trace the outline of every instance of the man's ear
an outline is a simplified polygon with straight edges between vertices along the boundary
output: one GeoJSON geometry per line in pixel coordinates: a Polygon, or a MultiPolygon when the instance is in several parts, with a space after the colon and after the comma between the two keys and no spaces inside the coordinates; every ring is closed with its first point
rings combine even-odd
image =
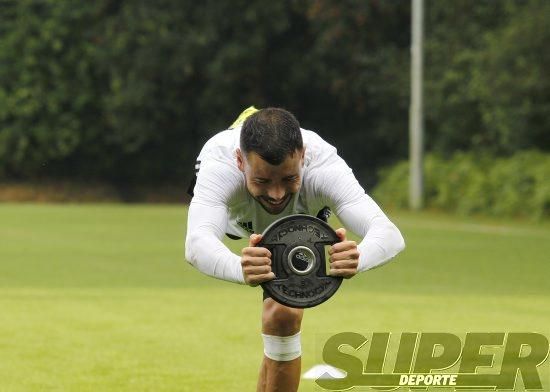
{"type": "Polygon", "coordinates": [[[244,172],[244,158],[240,149],[241,148],[237,148],[236,152],[237,164],[240,171],[244,172]]]}
{"type": "Polygon", "coordinates": [[[305,153],[306,147],[304,146],[301,153],[301,166],[303,167],[305,163],[305,153]]]}

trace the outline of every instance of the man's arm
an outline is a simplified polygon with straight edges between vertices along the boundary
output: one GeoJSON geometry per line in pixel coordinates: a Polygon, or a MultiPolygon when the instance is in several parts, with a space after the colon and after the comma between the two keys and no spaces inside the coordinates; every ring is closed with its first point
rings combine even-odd
{"type": "Polygon", "coordinates": [[[362,238],[357,248],[359,255],[358,272],[378,267],[388,261],[404,249],[405,243],[400,231],[388,218],[370,196],[367,195],[356,179],[348,165],[334,152],[324,163],[322,169],[317,170],[315,176],[315,184],[316,192],[334,211],[346,228],[362,238]]]}
{"type": "Polygon", "coordinates": [[[359,202],[341,210],[338,215],[345,227],[363,238],[357,247],[359,254],[359,263],[358,270],[359,272],[371,269],[379,266],[389,261],[405,248],[405,242],[399,230],[387,217],[373,200],[365,193],[359,202]]]}
{"type": "Polygon", "coordinates": [[[236,255],[223,244],[222,239],[226,231],[228,220],[228,200],[239,186],[239,173],[228,163],[211,158],[202,164],[197,175],[197,180],[194,190],[194,196],[190,204],[188,213],[187,232],[185,248],[185,255],[188,262],[205,274],[221,279],[244,284],[244,280],[240,263],[240,256],[236,255]]]}
{"type": "Polygon", "coordinates": [[[221,240],[225,233],[225,228],[227,224],[227,211],[224,205],[219,206],[207,205],[192,201],[189,207],[185,253],[187,261],[205,274],[221,279],[244,284],[244,279],[240,262],[242,258],[232,252],[225,246],[221,240]]]}
{"type": "Polygon", "coordinates": [[[227,215],[225,207],[218,207],[204,206],[192,201],[188,215],[188,228],[186,242],[186,257],[188,261],[202,272],[213,277],[233,282],[255,286],[264,281],[274,279],[275,275],[271,270],[271,254],[268,249],[256,246],[263,236],[255,234],[251,235],[248,247],[243,248],[241,257],[233,253],[221,242],[224,232],[219,229],[227,224],[227,215]]]}
{"type": "Polygon", "coordinates": [[[195,193],[189,208],[185,251],[188,262],[207,275],[220,279],[253,286],[275,277],[271,269],[271,254],[266,248],[254,246],[261,240],[261,235],[252,235],[248,247],[243,248],[240,256],[235,254],[224,245],[222,241],[228,222],[228,210],[227,204],[230,197],[240,186],[240,174],[233,171],[227,164],[219,163],[211,163],[202,167],[197,178],[195,193]]]}

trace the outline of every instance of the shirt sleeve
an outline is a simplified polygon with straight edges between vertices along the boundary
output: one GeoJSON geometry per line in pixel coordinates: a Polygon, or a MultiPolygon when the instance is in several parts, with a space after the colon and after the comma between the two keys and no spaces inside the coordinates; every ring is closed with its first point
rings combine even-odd
{"type": "Polygon", "coordinates": [[[358,248],[360,254],[358,270],[362,272],[379,266],[387,262],[404,249],[405,245],[404,239],[399,230],[388,218],[372,198],[367,195],[356,179],[348,165],[334,152],[315,173],[314,180],[316,195],[333,210],[346,228],[362,238],[358,248]]]}
{"type": "Polygon", "coordinates": [[[223,244],[222,240],[227,226],[228,218],[227,203],[232,193],[239,185],[238,177],[227,164],[219,163],[211,163],[201,168],[197,177],[197,183],[195,187],[195,194],[189,206],[185,251],[187,261],[202,272],[215,278],[243,284],[245,283],[240,262],[240,256],[233,253],[223,244]]]}
{"type": "Polygon", "coordinates": [[[405,248],[405,242],[399,230],[387,217],[373,200],[369,196],[365,194],[361,201],[342,210],[338,215],[344,226],[364,239],[358,244],[358,250],[360,254],[358,269],[360,272],[375,268],[389,261],[405,248]]]}

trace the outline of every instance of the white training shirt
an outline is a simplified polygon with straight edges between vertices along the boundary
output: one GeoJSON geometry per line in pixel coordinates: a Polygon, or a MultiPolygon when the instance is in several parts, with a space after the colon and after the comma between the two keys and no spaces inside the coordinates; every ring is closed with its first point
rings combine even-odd
{"type": "Polygon", "coordinates": [[[240,262],[241,256],[233,253],[223,244],[222,239],[225,233],[245,238],[254,233],[262,233],[267,226],[281,217],[298,213],[315,215],[326,205],[336,214],[346,228],[362,238],[358,246],[360,254],[359,271],[371,269],[388,261],[403,249],[405,245],[401,233],[363,189],[344,160],[338,156],[336,149],[312,131],[302,129],[305,157],[301,187],[299,193],[295,194],[283,212],[277,215],[270,215],[247,191],[244,174],[238,169],[236,151],[239,146],[241,126],[215,134],[204,146],[197,159],[198,170],[194,196],[189,207],[186,244],[186,257],[189,262],[204,273],[217,278],[234,282],[245,283],[240,262]]]}

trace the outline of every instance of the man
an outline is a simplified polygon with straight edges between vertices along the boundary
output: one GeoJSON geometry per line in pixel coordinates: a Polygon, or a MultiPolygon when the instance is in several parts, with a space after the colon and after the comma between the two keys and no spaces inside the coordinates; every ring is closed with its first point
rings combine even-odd
{"type": "MultiPolygon", "coordinates": [[[[193,198],[189,208],[185,258],[202,272],[217,278],[252,286],[276,278],[271,269],[271,255],[268,249],[256,246],[261,239],[261,233],[272,222],[284,216],[299,213],[326,215],[329,207],[347,228],[364,239],[358,244],[346,239],[346,231],[343,227],[336,231],[341,241],[330,248],[330,275],[350,278],[359,272],[379,266],[404,249],[404,241],[399,231],[376,204],[364,191],[343,159],[338,156],[335,148],[311,131],[301,129],[298,122],[292,114],[282,109],[274,108],[258,110],[252,107],[244,112],[233,126],[211,138],[204,146],[197,160],[197,175],[193,198]],[[221,242],[225,233],[232,238],[249,236],[249,246],[242,249],[240,256],[233,253],[221,242]]],[[[262,321],[262,333],[264,344],[264,356],[258,383],[258,391],[297,391],[300,379],[301,355],[300,332],[303,310],[282,306],[264,293],[262,321]]]]}

